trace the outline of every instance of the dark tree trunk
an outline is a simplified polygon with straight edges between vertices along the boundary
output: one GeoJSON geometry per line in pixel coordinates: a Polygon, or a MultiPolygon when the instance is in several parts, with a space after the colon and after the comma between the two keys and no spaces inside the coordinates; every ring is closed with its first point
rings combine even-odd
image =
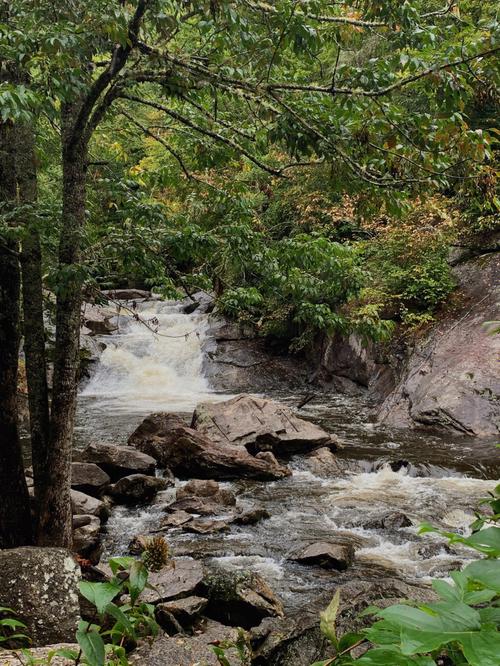
{"type": "Polygon", "coordinates": [[[71,547],[72,535],[72,519],[70,497],[70,483],[72,444],[76,401],[82,283],[82,275],[80,261],[81,239],[85,218],[85,195],[87,147],[83,140],[74,141],[74,120],[78,110],[77,105],[65,105],[62,111],[62,123],[63,203],[62,216],[63,226],[60,237],[59,258],[60,281],[57,292],[55,352],[49,447],[47,453],[47,477],[39,496],[39,516],[38,539],[40,544],[71,547]]]}
{"type": "Polygon", "coordinates": [[[42,260],[39,232],[36,223],[34,207],[37,200],[37,183],[36,162],[33,127],[27,124],[18,126],[17,138],[20,148],[17,152],[17,178],[19,203],[26,206],[25,234],[23,238],[21,257],[24,334],[24,343],[29,404],[31,444],[33,467],[35,497],[37,501],[40,490],[46,483],[45,479],[47,467],[46,461],[49,432],[49,411],[44,323],[43,316],[42,260]]]}
{"type": "MultiPolygon", "coordinates": [[[[24,470],[17,418],[17,400],[19,345],[20,271],[18,251],[18,242],[11,237],[6,226],[3,232],[0,228],[0,548],[14,547],[31,543],[32,535],[30,503],[24,470]]],[[[14,127],[9,123],[0,123],[0,201],[3,213],[7,212],[15,203],[16,192],[14,127]]]]}

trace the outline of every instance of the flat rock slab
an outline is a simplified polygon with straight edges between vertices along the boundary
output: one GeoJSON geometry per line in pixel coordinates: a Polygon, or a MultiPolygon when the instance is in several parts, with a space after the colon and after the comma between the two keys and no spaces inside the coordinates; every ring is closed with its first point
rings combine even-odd
{"type": "MultiPolygon", "coordinates": [[[[221,666],[212,648],[212,644],[226,641],[233,644],[238,638],[238,631],[234,628],[228,627],[210,620],[206,625],[205,632],[192,636],[186,636],[178,635],[173,637],[163,636],[156,639],[152,645],[146,643],[139,647],[129,658],[131,664],[139,666],[221,666]]],[[[241,661],[237,654],[236,649],[232,648],[226,651],[226,657],[230,666],[241,666],[241,661]]]]}
{"type": "MultiPolygon", "coordinates": [[[[60,650],[70,650],[78,654],[80,650],[79,644],[73,643],[61,643],[43,647],[31,649],[29,651],[31,657],[35,660],[33,663],[38,664],[50,664],[50,666],[74,666],[75,661],[61,656],[51,656],[60,650]],[[50,657],[50,663],[48,660],[50,657]]],[[[4,651],[0,649],[0,666],[20,666],[28,663],[27,658],[21,651],[4,651]]]]}
{"type": "Polygon", "coordinates": [[[148,581],[154,589],[145,589],[141,596],[141,600],[145,602],[154,604],[171,600],[177,597],[194,594],[203,580],[204,572],[201,563],[193,559],[173,560],[173,566],[168,566],[157,572],[151,572],[148,581]]]}
{"type": "Polygon", "coordinates": [[[347,569],[352,563],[354,559],[354,547],[350,544],[341,544],[326,542],[318,542],[309,545],[295,555],[292,559],[302,564],[309,565],[315,565],[330,569],[335,569],[341,571],[347,569]]]}
{"type": "Polygon", "coordinates": [[[240,395],[227,401],[216,403],[203,403],[198,405],[194,413],[192,426],[199,432],[219,444],[245,447],[250,452],[271,451],[278,456],[286,457],[298,452],[310,451],[321,446],[334,443],[331,435],[318,426],[298,417],[289,408],[274,401],[247,395],[240,395]]]}
{"type": "Polygon", "coordinates": [[[34,647],[74,640],[77,625],[80,615],[78,595],[78,584],[81,578],[80,569],[69,552],[63,549],[51,548],[24,547],[0,551],[0,606],[10,607],[14,610],[17,618],[27,625],[25,632],[30,638],[34,647]]]}
{"type": "Polygon", "coordinates": [[[102,443],[93,443],[77,454],[80,461],[94,463],[106,472],[113,480],[136,473],[140,473],[150,475],[154,474],[156,463],[155,459],[146,454],[127,446],[117,446],[112,444],[102,443]]]}

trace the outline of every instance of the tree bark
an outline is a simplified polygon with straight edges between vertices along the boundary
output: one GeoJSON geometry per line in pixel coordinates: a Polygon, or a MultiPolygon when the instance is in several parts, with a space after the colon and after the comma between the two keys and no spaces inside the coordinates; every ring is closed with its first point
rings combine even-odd
{"type": "MultiPolygon", "coordinates": [[[[21,445],[19,437],[17,415],[18,366],[19,356],[20,269],[18,251],[18,243],[10,233],[6,226],[0,233],[0,549],[30,544],[32,540],[30,501],[24,471],[21,445]]],[[[0,123],[0,202],[4,213],[10,211],[15,204],[16,191],[14,127],[10,122],[0,123]]]]}
{"type": "Polygon", "coordinates": [[[19,148],[17,152],[17,179],[19,204],[26,206],[25,232],[22,243],[21,261],[24,332],[24,343],[29,404],[30,428],[35,497],[36,503],[41,489],[46,483],[46,462],[49,431],[49,409],[44,320],[43,313],[42,258],[40,239],[33,208],[37,200],[37,173],[34,136],[32,124],[19,125],[17,136],[19,148]]]}
{"type": "Polygon", "coordinates": [[[87,144],[83,139],[74,141],[74,122],[80,106],[76,104],[65,104],[62,110],[63,207],[62,211],[63,227],[61,232],[59,248],[59,283],[57,291],[56,318],[56,335],[49,446],[47,452],[45,482],[39,496],[39,511],[38,542],[43,545],[51,545],[72,548],[72,519],[70,495],[71,460],[74,421],[76,408],[77,378],[79,351],[79,339],[82,285],[82,272],[80,263],[81,239],[85,218],[85,199],[87,144]]]}

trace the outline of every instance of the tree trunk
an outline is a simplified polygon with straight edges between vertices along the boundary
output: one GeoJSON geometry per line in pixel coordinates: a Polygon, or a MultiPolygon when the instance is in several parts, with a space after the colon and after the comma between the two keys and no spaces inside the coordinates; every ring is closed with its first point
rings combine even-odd
{"type": "MultiPolygon", "coordinates": [[[[18,243],[5,227],[0,233],[0,548],[6,548],[29,544],[32,540],[30,501],[25,478],[21,446],[19,438],[17,415],[17,401],[19,346],[20,271],[18,252],[18,243]]],[[[0,202],[3,212],[7,212],[15,203],[16,192],[14,127],[9,122],[0,124],[0,202]]]]}
{"type": "Polygon", "coordinates": [[[63,224],[59,247],[59,283],[57,291],[55,357],[49,445],[47,453],[47,472],[44,486],[40,491],[38,539],[40,544],[61,546],[70,548],[72,540],[72,518],[70,498],[71,455],[76,401],[82,283],[82,272],[80,262],[81,239],[85,218],[85,198],[87,145],[83,140],[74,141],[74,119],[78,110],[77,105],[66,105],[62,109],[63,206],[62,211],[63,224]]]}
{"type": "Polygon", "coordinates": [[[24,238],[23,236],[21,259],[24,332],[24,343],[29,404],[31,442],[35,497],[37,501],[41,486],[45,486],[46,461],[49,431],[49,411],[45,338],[43,315],[42,262],[40,239],[33,208],[37,200],[37,185],[36,162],[33,127],[27,124],[19,126],[17,134],[18,145],[23,149],[17,151],[17,179],[19,204],[27,206],[24,238]]]}

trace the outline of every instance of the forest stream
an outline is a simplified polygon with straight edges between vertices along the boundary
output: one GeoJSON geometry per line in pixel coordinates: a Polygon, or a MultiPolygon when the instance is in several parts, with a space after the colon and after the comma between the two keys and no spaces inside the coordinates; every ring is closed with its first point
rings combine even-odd
{"type": "MultiPolygon", "coordinates": [[[[324,391],[297,413],[338,436],[343,447],[337,454],[337,470],[325,470],[305,456],[296,456],[289,462],[294,475],[275,482],[239,481],[221,484],[236,493],[239,507],[264,507],[272,517],[254,526],[233,526],[227,534],[195,535],[174,527],[164,533],[176,556],[189,555],[228,569],[249,569],[261,573],[282,599],[288,612],[311,606],[312,601],[329,593],[337,583],[355,579],[374,579],[396,575],[410,584],[445,575],[468,556],[467,549],[448,548],[438,536],[418,536],[418,524],[426,520],[450,530],[467,530],[478,500],[494,487],[493,479],[499,476],[491,443],[475,441],[462,437],[440,436],[424,431],[396,430],[375,422],[370,408],[363,399],[324,391]],[[352,543],[357,551],[354,565],[344,572],[302,566],[289,560],[289,555],[306,542],[331,539],[352,543]],[[412,526],[379,525],[381,515],[404,514],[412,526]]],[[[139,322],[121,315],[118,332],[101,338],[107,346],[79,395],[76,437],[79,447],[96,440],[123,444],[145,415],[164,410],[189,415],[199,402],[228,398],[212,389],[203,374],[203,350],[208,328],[208,315],[183,313],[180,303],[151,301],[138,305],[142,319],[159,321],[159,336],[139,322]]],[[[144,507],[115,507],[105,528],[105,556],[125,554],[133,537],[157,530],[164,507],[159,503],[144,507]]],[[[303,396],[272,392],[267,395],[296,408],[303,396]]],[[[176,487],[186,483],[176,479],[176,487]]]]}

